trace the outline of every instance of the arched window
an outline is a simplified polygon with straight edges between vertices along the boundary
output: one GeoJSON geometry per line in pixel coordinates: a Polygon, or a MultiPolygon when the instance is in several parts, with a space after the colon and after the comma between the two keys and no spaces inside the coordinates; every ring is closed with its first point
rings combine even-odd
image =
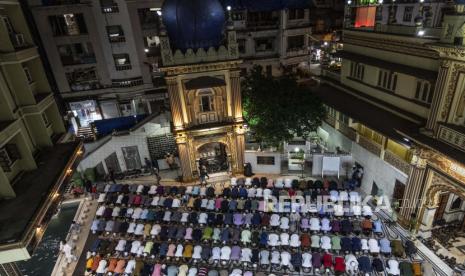
{"type": "Polygon", "coordinates": [[[462,199],[459,197],[458,197],[452,202],[451,209],[460,209],[460,208],[462,204],[462,199]]]}
{"type": "Polygon", "coordinates": [[[198,95],[199,101],[200,112],[209,112],[214,111],[214,99],[213,94],[211,90],[202,90],[204,91],[200,91],[198,95]]]}

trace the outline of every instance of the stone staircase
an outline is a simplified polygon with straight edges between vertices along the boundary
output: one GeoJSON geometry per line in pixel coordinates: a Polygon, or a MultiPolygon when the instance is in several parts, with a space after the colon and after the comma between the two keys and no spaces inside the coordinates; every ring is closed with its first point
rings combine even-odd
{"type": "Polygon", "coordinates": [[[96,140],[96,133],[91,126],[87,126],[89,127],[79,127],[77,133],[76,137],[77,137],[84,140],[85,141],[92,141],[96,140]]]}

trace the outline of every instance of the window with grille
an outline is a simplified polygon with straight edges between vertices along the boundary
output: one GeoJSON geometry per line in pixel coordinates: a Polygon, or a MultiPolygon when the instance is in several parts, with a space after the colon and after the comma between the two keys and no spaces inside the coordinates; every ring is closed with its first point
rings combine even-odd
{"type": "Polygon", "coordinates": [[[66,14],[54,15],[48,16],[49,23],[52,30],[54,36],[63,36],[74,35],[87,34],[87,26],[84,17],[82,13],[77,13],[73,14],[66,14]]]}
{"type": "Polygon", "coordinates": [[[305,14],[305,10],[303,9],[290,9],[288,12],[288,16],[289,20],[304,19],[305,14]]]}
{"type": "Polygon", "coordinates": [[[413,6],[406,6],[404,9],[403,17],[403,21],[406,22],[411,22],[413,14],[413,6]]]}
{"type": "Polygon", "coordinates": [[[121,25],[112,25],[106,27],[108,36],[111,43],[118,42],[123,42],[125,41],[124,32],[121,25]]]}
{"type": "Polygon", "coordinates": [[[425,103],[431,103],[433,94],[431,90],[431,86],[430,82],[423,80],[417,80],[415,95],[415,99],[425,103]]]}
{"type": "Polygon", "coordinates": [[[209,112],[214,111],[214,107],[213,94],[209,91],[203,91],[199,93],[199,99],[200,111],[203,112],[209,112]]]}
{"type": "Polygon", "coordinates": [[[378,79],[377,86],[391,91],[395,91],[397,83],[397,74],[394,73],[386,70],[380,70],[378,75],[378,79]]]}
{"type": "Polygon", "coordinates": [[[274,49],[273,43],[275,39],[274,37],[268,37],[266,38],[259,38],[255,39],[255,50],[258,52],[269,51],[273,51],[274,49]]]}
{"type": "Polygon", "coordinates": [[[19,151],[16,145],[14,144],[8,144],[1,148],[0,151],[0,165],[5,172],[11,172],[11,168],[14,163],[21,158],[19,151]]]}
{"type": "Polygon", "coordinates": [[[32,76],[28,67],[24,66],[23,69],[23,70],[25,74],[29,84],[30,84],[34,81],[33,80],[32,76]]]}
{"type": "Polygon", "coordinates": [[[364,65],[356,62],[351,62],[349,76],[356,79],[363,81],[364,75],[364,69],[365,69],[364,65]]]}
{"type": "Polygon", "coordinates": [[[244,39],[238,39],[237,41],[238,45],[238,49],[240,54],[245,54],[246,52],[246,40],[244,39]]]}
{"type": "Polygon", "coordinates": [[[172,134],[170,132],[169,134],[161,135],[157,136],[147,137],[147,143],[149,151],[150,156],[152,160],[157,160],[166,158],[165,157],[166,153],[172,153],[176,155],[177,150],[175,140],[172,134]]]}
{"type": "Polygon", "coordinates": [[[231,14],[232,20],[237,21],[245,20],[244,19],[244,12],[240,11],[235,11],[237,12],[232,12],[231,14]]]}
{"type": "Polygon", "coordinates": [[[337,114],[335,109],[331,107],[327,106],[326,105],[327,114],[332,117],[336,118],[336,114],[337,114]]]}
{"type": "Polygon", "coordinates": [[[129,54],[123,53],[121,54],[113,54],[114,61],[116,70],[120,71],[123,70],[128,70],[132,69],[131,63],[130,61],[129,54]]]}
{"type": "Polygon", "coordinates": [[[294,36],[288,36],[287,39],[287,51],[295,51],[303,49],[305,45],[304,38],[304,36],[302,35],[298,35],[294,36]]]}
{"type": "Polygon", "coordinates": [[[47,116],[45,112],[42,113],[42,118],[46,126],[48,126],[50,124],[47,116]]]}
{"type": "Polygon", "coordinates": [[[2,17],[4,24],[9,34],[11,34],[15,32],[11,22],[9,18],[10,17],[2,17]]]}

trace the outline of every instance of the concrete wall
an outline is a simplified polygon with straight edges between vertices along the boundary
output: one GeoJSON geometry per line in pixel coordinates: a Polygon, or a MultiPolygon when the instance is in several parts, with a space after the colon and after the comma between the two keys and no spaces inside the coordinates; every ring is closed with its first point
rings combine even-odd
{"type": "Polygon", "coordinates": [[[352,141],[324,122],[323,122],[321,128],[320,126],[317,132],[319,137],[323,139],[326,143],[327,150],[331,152],[336,152],[336,147],[340,147],[341,150],[345,152],[351,152],[352,146],[352,141]]]}
{"type": "Polygon", "coordinates": [[[364,174],[361,187],[362,191],[367,194],[370,194],[374,181],[380,189],[383,189],[383,194],[392,199],[396,179],[405,184],[407,183],[407,176],[386,162],[354,142],[352,149],[352,155],[355,161],[364,167],[364,174]]]}
{"type": "Polygon", "coordinates": [[[245,163],[251,163],[253,173],[275,174],[280,174],[281,172],[281,154],[278,152],[265,152],[249,151],[245,151],[245,163]],[[271,156],[275,157],[275,164],[273,165],[262,165],[257,164],[257,157],[259,156],[271,156]]]}
{"type": "MultiPolygon", "coordinates": [[[[105,143],[99,146],[91,145],[85,147],[92,152],[83,159],[79,165],[78,170],[83,171],[88,168],[95,168],[101,161],[106,171],[107,171],[106,165],[104,160],[115,151],[117,156],[120,167],[122,171],[128,170],[127,169],[122,150],[122,147],[137,146],[141,160],[141,165],[144,166],[144,158],[146,157],[150,159],[147,143],[147,137],[151,136],[162,135],[170,132],[169,119],[169,113],[164,114],[161,115],[150,122],[140,127],[127,135],[117,136],[113,136],[105,143]]],[[[165,169],[164,162],[159,162],[160,166],[160,169],[165,169]]]]}
{"type": "Polygon", "coordinates": [[[353,161],[359,163],[364,169],[364,174],[361,187],[362,191],[367,194],[370,194],[374,181],[379,188],[383,190],[384,194],[390,198],[392,198],[396,179],[405,184],[407,181],[408,176],[398,170],[389,164],[356,143],[350,140],[330,126],[324,123],[322,126],[323,130],[327,131],[330,135],[328,137],[327,144],[334,148],[337,146],[344,150],[350,149],[353,159],[353,161]],[[349,142],[351,145],[349,148],[349,142]]]}

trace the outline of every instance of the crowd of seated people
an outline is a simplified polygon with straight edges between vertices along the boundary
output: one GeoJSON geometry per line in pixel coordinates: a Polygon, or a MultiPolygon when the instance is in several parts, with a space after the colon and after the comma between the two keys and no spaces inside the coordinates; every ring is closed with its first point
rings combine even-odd
{"type": "Polygon", "coordinates": [[[257,178],[237,179],[233,178],[227,186],[176,186],[103,184],[98,186],[98,208],[90,231],[99,236],[91,246],[85,270],[90,275],[170,275],[264,275],[272,273],[279,275],[299,272],[308,275],[327,273],[339,275],[348,274],[373,274],[387,272],[391,275],[422,275],[421,263],[410,261],[408,257],[413,254],[408,243],[409,252],[401,240],[388,240],[384,233],[382,221],[374,217],[370,206],[362,204],[360,196],[357,192],[336,181],[299,181],[291,179],[276,179],[257,178]],[[317,203],[319,195],[329,197],[330,208],[319,207],[317,203]],[[271,196],[285,198],[284,202],[268,200],[271,196]],[[309,200],[303,201],[291,200],[299,195],[309,200]]]}

